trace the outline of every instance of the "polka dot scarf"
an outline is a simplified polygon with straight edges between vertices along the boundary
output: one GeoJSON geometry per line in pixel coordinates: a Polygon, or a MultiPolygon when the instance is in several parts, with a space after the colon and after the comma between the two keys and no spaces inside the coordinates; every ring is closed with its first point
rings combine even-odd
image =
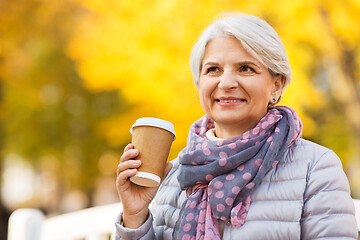
{"type": "Polygon", "coordinates": [[[285,106],[278,106],[270,109],[267,113],[254,128],[237,137],[216,141],[209,141],[204,134],[214,127],[213,121],[206,116],[202,117],[191,126],[186,147],[179,153],[180,171],[178,179],[182,189],[186,189],[189,196],[181,209],[173,234],[173,239],[220,239],[218,227],[218,219],[226,221],[234,226],[240,227],[244,224],[251,200],[250,194],[261,181],[266,173],[277,165],[279,160],[283,158],[290,145],[301,136],[302,126],[301,120],[293,109],[285,106]]]}

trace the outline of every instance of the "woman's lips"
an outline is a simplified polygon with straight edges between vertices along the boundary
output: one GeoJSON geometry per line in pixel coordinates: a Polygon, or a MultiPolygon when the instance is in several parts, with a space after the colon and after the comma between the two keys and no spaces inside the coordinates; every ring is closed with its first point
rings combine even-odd
{"type": "Polygon", "coordinates": [[[238,105],[244,102],[246,102],[246,100],[241,98],[229,97],[220,97],[222,98],[217,98],[216,97],[215,102],[221,106],[233,106],[238,105]]]}
{"type": "Polygon", "coordinates": [[[238,99],[236,100],[216,100],[219,102],[229,103],[232,102],[241,102],[245,100],[238,99]]]}

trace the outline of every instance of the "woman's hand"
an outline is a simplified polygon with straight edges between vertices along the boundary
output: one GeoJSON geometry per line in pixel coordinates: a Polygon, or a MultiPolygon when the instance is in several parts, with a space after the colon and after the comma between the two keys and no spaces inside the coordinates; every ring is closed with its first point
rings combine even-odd
{"type": "MultiPolygon", "coordinates": [[[[158,187],[143,187],[135,184],[130,181],[129,178],[136,175],[137,171],[141,164],[141,160],[133,160],[139,155],[139,151],[131,144],[128,144],[125,148],[123,154],[120,159],[120,162],[117,169],[117,174],[116,185],[118,193],[123,205],[123,222],[125,227],[131,228],[135,229],[141,226],[146,220],[148,216],[148,207],[150,203],[154,198],[157,191],[158,187]]],[[[171,169],[173,164],[167,163],[164,171],[163,178],[165,178],[171,169]]]]}

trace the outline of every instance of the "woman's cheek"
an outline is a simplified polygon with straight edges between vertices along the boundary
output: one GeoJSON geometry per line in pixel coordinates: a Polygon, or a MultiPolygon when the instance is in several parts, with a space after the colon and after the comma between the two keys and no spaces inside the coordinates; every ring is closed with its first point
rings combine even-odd
{"type": "Polygon", "coordinates": [[[204,96],[201,92],[199,95],[200,104],[204,111],[206,112],[207,111],[206,102],[204,98],[204,96]]]}

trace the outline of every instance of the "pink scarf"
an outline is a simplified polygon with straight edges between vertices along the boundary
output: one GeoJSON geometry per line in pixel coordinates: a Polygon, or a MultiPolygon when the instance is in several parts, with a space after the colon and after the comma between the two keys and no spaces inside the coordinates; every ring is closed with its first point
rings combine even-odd
{"type": "Polygon", "coordinates": [[[180,171],[178,179],[182,189],[186,189],[190,195],[181,209],[173,234],[173,239],[220,239],[218,227],[218,219],[226,221],[239,228],[244,224],[251,201],[250,195],[256,186],[260,184],[266,173],[276,166],[296,139],[301,136],[302,126],[301,120],[293,109],[285,106],[278,106],[270,109],[267,113],[254,128],[237,137],[216,141],[210,141],[205,137],[205,133],[214,126],[213,121],[206,116],[202,117],[191,126],[186,147],[179,153],[180,171]]]}

